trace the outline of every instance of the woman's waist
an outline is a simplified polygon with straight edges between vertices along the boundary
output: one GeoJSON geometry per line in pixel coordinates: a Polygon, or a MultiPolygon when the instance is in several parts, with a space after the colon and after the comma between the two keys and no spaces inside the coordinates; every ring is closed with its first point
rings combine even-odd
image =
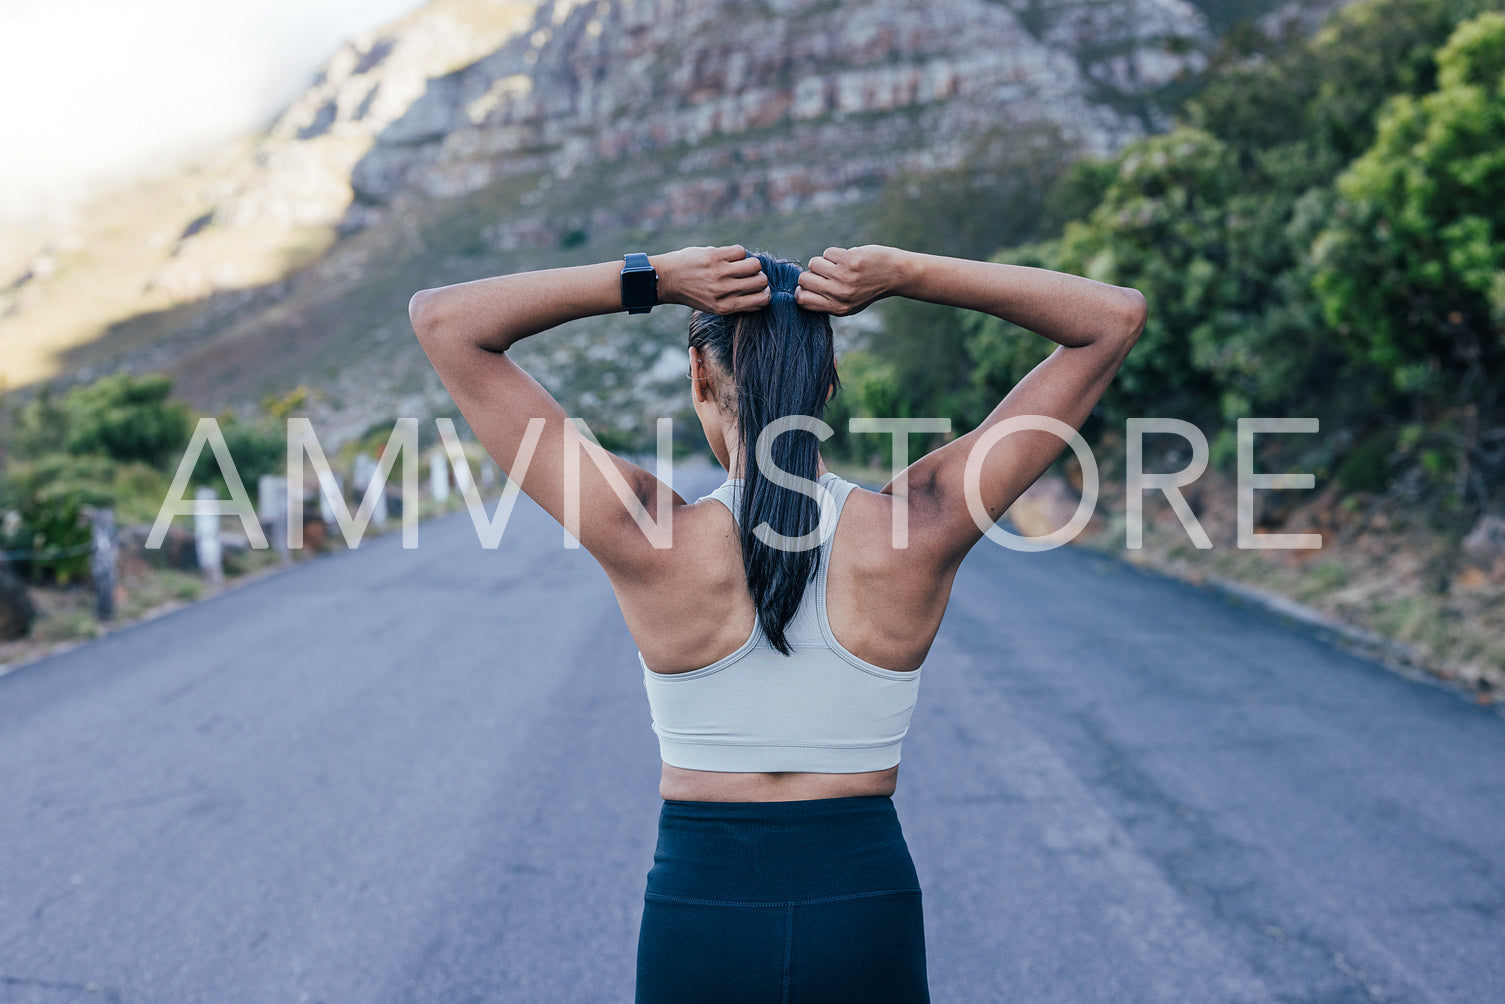
{"type": "Polygon", "coordinates": [[[801,801],[853,797],[885,797],[893,795],[896,789],[898,765],[880,770],[852,773],[829,773],[785,771],[737,772],[690,769],[663,763],[659,795],[667,800],[705,802],[768,802],[801,801]]]}
{"type": "Polygon", "coordinates": [[[919,884],[891,797],[879,795],[773,801],[697,801],[665,799],[648,893],[671,898],[756,902],[770,902],[918,890],[919,884]]]}

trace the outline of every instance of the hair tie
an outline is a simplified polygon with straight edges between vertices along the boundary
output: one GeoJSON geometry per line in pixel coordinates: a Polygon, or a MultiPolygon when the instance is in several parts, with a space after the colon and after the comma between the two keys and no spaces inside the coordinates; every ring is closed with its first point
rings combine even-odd
{"type": "Polygon", "coordinates": [[[795,291],[788,289],[777,289],[772,292],[771,301],[783,298],[792,302],[796,300],[795,291]]]}

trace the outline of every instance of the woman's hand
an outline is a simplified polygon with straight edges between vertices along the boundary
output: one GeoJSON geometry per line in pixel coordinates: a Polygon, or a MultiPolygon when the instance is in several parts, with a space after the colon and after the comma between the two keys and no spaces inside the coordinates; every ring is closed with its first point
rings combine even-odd
{"type": "Polygon", "coordinates": [[[832,247],[810,261],[808,269],[799,276],[796,301],[802,309],[846,317],[858,313],[875,301],[897,291],[899,266],[904,251],[878,245],[869,245],[848,249],[832,247]]]}
{"type": "Polygon", "coordinates": [[[722,315],[758,310],[767,306],[771,297],[767,278],[758,259],[749,257],[741,245],[723,247],[693,247],[655,256],[650,260],[658,274],[658,297],[660,302],[687,305],[697,310],[722,315]]]}

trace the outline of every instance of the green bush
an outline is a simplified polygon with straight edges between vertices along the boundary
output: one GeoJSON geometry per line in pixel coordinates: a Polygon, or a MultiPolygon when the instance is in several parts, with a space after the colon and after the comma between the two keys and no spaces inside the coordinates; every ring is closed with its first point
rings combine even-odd
{"type": "MultiPolygon", "coordinates": [[[[1151,306],[1148,325],[1096,414],[1114,425],[1133,415],[1175,415],[1209,429],[1214,464],[1232,461],[1234,420],[1249,415],[1316,416],[1327,436],[1309,438],[1289,464],[1335,472],[1347,490],[1415,489],[1418,472],[1443,517],[1462,501],[1484,506],[1500,486],[1501,462],[1482,446],[1505,401],[1505,207],[1505,16],[1479,11],[1502,6],[1485,0],[1370,0],[1345,6],[1313,39],[1237,40],[1259,58],[1240,63],[1214,61],[1218,74],[1187,106],[1181,128],[1131,144],[1115,158],[1073,172],[1095,201],[1052,240],[1005,249],[994,260],[1040,265],[1142,290],[1151,306]],[[1402,422],[1420,422],[1428,434],[1409,451],[1398,434],[1402,422]],[[1333,456],[1334,431],[1358,430],[1346,452],[1333,456]]],[[[972,317],[963,340],[975,420],[1053,348],[1047,341],[997,319],[972,317]]],[[[901,386],[921,388],[931,402],[956,401],[954,389],[898,356],[901,386]]],[[[936,353],[950,353],[955,336],[930,339],[936,353]]],[[[923,365],[950,374],[949,361],[930,358],[923,365]]]]}
{"type": "MultiPolygon", "coordinates": [[[[1057,233],[1064,221],[1095,202],[1106,182],[1106,169],[1094,161],[1080,159],[1080,148],[1054,124],[1031,123],[992,130],[973,139],[958,165],[938,172],[901,175],[885,186],[867,236],[868,241],[950,256],[984,258],[1002,247],[1043,239],[1057,233]]],[[[891,367],[894,395],[883,415],[953,415],[968,423],[981,419],[973,405],[971,363],[964,348],[969,334],[969,311],[894,297],[877,305],[883,327],[871,337],[871,350],[891,367]]]]}
{"type": "Polygon", "coordinates": [[[1366,438],[1353,448],[1341,462],[1334,473],[1335,478],[1346,492],[1364,492],[1375,493],[1383,491],[1389,483],[1389,457],[1395,447],[1394,433],[1383,431],[1366,438]]]}
{"type": "Polygon", "coordinates": [[[170,400],[171,380],[156,373],[139,377],[120,372],[70,392],[65,401],[67,417],[66,450],[75,455],[98,454],[123,462],[137,461],[160,467],[175,461],[188,441],[191,421],[187,406],[170,400]]]}
{"type": "MultiPolygon", "coordinates": [[[[281,424],[269,420],[255,423],[238,420],[231,415],[224,415],[217,420],[232,461],[243,485],[254,499],[260,477],[266,474],[281,474],[286,468],[286,434],[281,424]]],[[[212,486],[220,498],[229,498],[229,490],[214,452],[207,445],[198,456],[191,479],[191,484],[212,486]]]]}
{"type": "Polygon", "coordinates": [[[0,549],[11,555],[10,564],[22,578],[35,583],[53,583],[67,585],[86,576],[90,567],[92,530],[83,513],[83,492],[73,489],[60,494],[53,493],[45,497],[35,492],[22,499],[18,508],[19,526],[9,531],[0,530],[0,549]]]}
{"type": "MultiPolygon", "coordinates": [[[[897,368],[892,361],[863,350],[847,352],[839,361],[842,387],[826,408],[825,420],[834,430],[828,446],[835,454],[863,464],[887,469],[892,461],[892,441],[886,434],[852,433],[849,428],[850,419],[857,417],[907,417],[911,414],[897,375],[897,368]]],[[[912,462],[937,443],[914,435],[910,440],[908,462],[912,462]]]]}
{"type": "Polygon", "coordinates": [[[1336,183],[1342,199],[1332,225],[1316,241],[1316,283],[1328,320],[1359,353],[1390,375],[1396,391],[1407,397],[1446,398],[1464,380],[1472,393],[1505,390],[1505,199],[1505,21],[1505,16],[1490,12],[1460,26],[1437,55],[1438,88],[1418,98],[1398,94],[1385,105],[1374,144],[1346,170],[1336,183]]]}
{"type": "Polygon", "coordinates": [[[59,453],[64,450],[69,428],[69,414],[63,398],[49,387],[43,386],[35,397],[17,410],[10,420],[10,441],[7,445],[9,461],[35,457],[50,453],[59,453]]]}
{"type": "Polygon", "coordinates": [[[91,533],[84,507],[114,507],[120,523],[153,519],[170,483],[164,469],[174,462],[188,441],[191,413],[184,404],[170,400],[171,382],[160,375],[135,376],[121,372],[61,394],[45,388],[10,416],[10,443],[0,484],[0,513],[13,512],[9,531],[0,535],[0,549],[26,553],[14,561],[21,574],[34,582],[70,583],[88,574],[91,533]]]}

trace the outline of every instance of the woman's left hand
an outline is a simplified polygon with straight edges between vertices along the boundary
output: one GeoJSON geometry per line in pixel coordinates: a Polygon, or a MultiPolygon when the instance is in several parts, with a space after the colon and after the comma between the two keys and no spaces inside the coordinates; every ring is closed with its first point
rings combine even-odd
{"type": "Polygon", "coordinates": [[[722,315],[758,310],[768,306],[770,295],[767,278],[758,259],[749,256],[741,245],[723,247],[692,247],[654,256],[650,260],[658,274],[658,298],[661,303],[675,303],[687,305],[697,310],[722,315]]]}
{"type": "Polygon", "coordinates": [[[811,259],[808,269],[800,274],[796,293],[797,303],[802,309],[840,316],[849,316],[860,312],[877,300],[898,291],[896,286],[907,252],[898,249],[875,245],[850,248],[830,247],[822,255],[811,259]]]}

